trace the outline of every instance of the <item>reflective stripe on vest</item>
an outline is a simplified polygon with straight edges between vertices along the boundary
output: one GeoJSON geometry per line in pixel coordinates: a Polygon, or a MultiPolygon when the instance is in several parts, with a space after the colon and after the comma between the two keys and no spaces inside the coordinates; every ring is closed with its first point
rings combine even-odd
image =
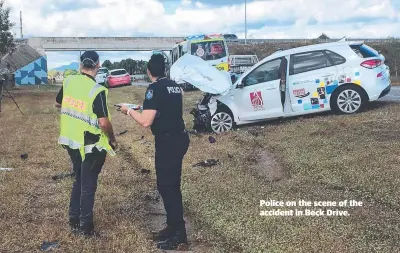
{"type": "Polygon", "coordinates": [[[103,86],[98,84],[97,84],[90,90],[89,95],[89,97],[93,97],[97,90],[103,88],[103,86]]]}
{"type": "Polygon", "coordinates": [[[100,129],[99,123],[97,118],[91,118],[87,115],[81,112],[79,112],[71,108],[66,107],[62,107],[61,112],[61,114],[64,114],[79,120],[81,120],[90,125],[99,129],[100,129]]]}
{"type": "Polygon", "coordinates": [[[70,79],[71,78],[67,78],[67,80],[66,80],[64,85],[64,89],[66,89],[69,83],[70,79]]]}
{"type": "Polygon", "coordinates": [[[66,137],[60,136],[58,140],[59,145],[60,144],[69,146],[72,149],[77,149],[81,148],[81,144],[78,143],[78,142],[71,140],[70,139],[66,137]]]}
{"type": "Polygon", "coordinates": [[[113,156],[117,154],[112,149],[107,151],[105,148],[95,144],[91,144],[93,145],[88,145],[84,147],[85,154],[86,153],[92,153],[93,148],[97,148],[97,150],[102,151],[102,150],[106,150],[109,154],[113,156]]]}

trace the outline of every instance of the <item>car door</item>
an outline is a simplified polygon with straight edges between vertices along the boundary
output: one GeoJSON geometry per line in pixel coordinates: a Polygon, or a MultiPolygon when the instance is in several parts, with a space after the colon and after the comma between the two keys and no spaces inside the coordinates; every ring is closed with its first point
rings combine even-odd
{"type": "Polygon", "coordinates": [[[293,54],[290,56],[289,85],[290,98],[293,112],[301,114],[305,111],[315,112],[329,109],[329,96],[338,85],[337,76],[337,68],[331,61],[324,51],[312,51],[293,54]]]}
{"type": "Polygon", "coordinates": [[[250,121],[283,116],[283,109],[281,101],[279,85],[280,85],[279,69],[283,58],[277,58],[264,63],[253,70],[243,77],[239,86],[233,92],[233,99],[238,112],[238,117],[240,121],[250,121]]]}

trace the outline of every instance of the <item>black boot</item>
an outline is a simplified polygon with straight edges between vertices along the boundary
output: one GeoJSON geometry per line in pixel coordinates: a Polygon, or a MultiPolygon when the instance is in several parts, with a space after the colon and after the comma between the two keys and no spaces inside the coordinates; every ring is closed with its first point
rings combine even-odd
{"type": "Polygon", "coordinates": [[[178,246],[183,245],[187,246],[187,238],[186,231],[185,229],[181,229],[176,231],[175,231],[172,236],[167,239],[163,241],[161,241],[157,244],[157,248],[165,250],[173,250],[177,249],[178,246]]]}
{"type": "Polygon", "coordinates": [[[69,218],[69,225],[71,229],[72,234],[73,233],[77,233],[79,230],[80,225],[80,221],[79,218],[69,218]]]}
{"type": "Polygon", "coordinates": [[[80,235],[82,235],[86,237],[98,237],[99,235],[94,229],[94,224],[92,223],[84,223],[86,224],[81,224],[79,229],[80,235]]]}
{"type": "Polygon", "coordinates": [[[163,241],[167,239],[171,236],[172,236],[174,232],[174,228],[173,228],[170,226],[166,226],[166,227],[158,232],[152,232],[153,237],[153,241],[163,241]]]}

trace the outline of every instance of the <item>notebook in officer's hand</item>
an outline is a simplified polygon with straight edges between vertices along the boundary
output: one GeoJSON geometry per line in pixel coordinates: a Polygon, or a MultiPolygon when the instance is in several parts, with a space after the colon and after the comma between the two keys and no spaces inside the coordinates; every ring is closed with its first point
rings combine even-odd
{"type": "Polygon", "coordinates": [[[135,104],[124,103],[120,103],[115,105],[114,106],[118,107],[118,109],[123,106],[127,106],[127,107],[132,109],[135,110],[142,110],[142,106],[135,104]]]}

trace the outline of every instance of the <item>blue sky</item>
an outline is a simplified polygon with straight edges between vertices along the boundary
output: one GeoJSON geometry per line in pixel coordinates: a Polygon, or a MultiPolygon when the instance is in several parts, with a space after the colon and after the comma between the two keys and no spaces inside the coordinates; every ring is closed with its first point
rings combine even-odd
{"type": "MultiPolygon", "coordinates": [[[[182,36],[201,33],[235,33],[240,38],[244,38],[245,0],[37,0],[33,1],[21,0],[6,0],[6,4],[12,8],[11,18],[19,27],[19,11],[23,11],[23,19],[24,37],[45,36],[182,36]]],[[[385,38],[389,36],[400,37],[400,0],[247,0],[248,38],[317,38],[321,33],[325,33],[332,38],[341,38],[345,35],[349,38],[385,38]]],[[[50,69],[78,59],[79,53],[48,53],[49,65],[50,69]]],[[[136,59],[148,59],[150,53],[128,52],[108,52],[101,54],[101,59],[108,59],[115,61],[128,57],[136,59]]],[[[17,26],[14,30],[17,37],[21,36],[17,26]]]]}

